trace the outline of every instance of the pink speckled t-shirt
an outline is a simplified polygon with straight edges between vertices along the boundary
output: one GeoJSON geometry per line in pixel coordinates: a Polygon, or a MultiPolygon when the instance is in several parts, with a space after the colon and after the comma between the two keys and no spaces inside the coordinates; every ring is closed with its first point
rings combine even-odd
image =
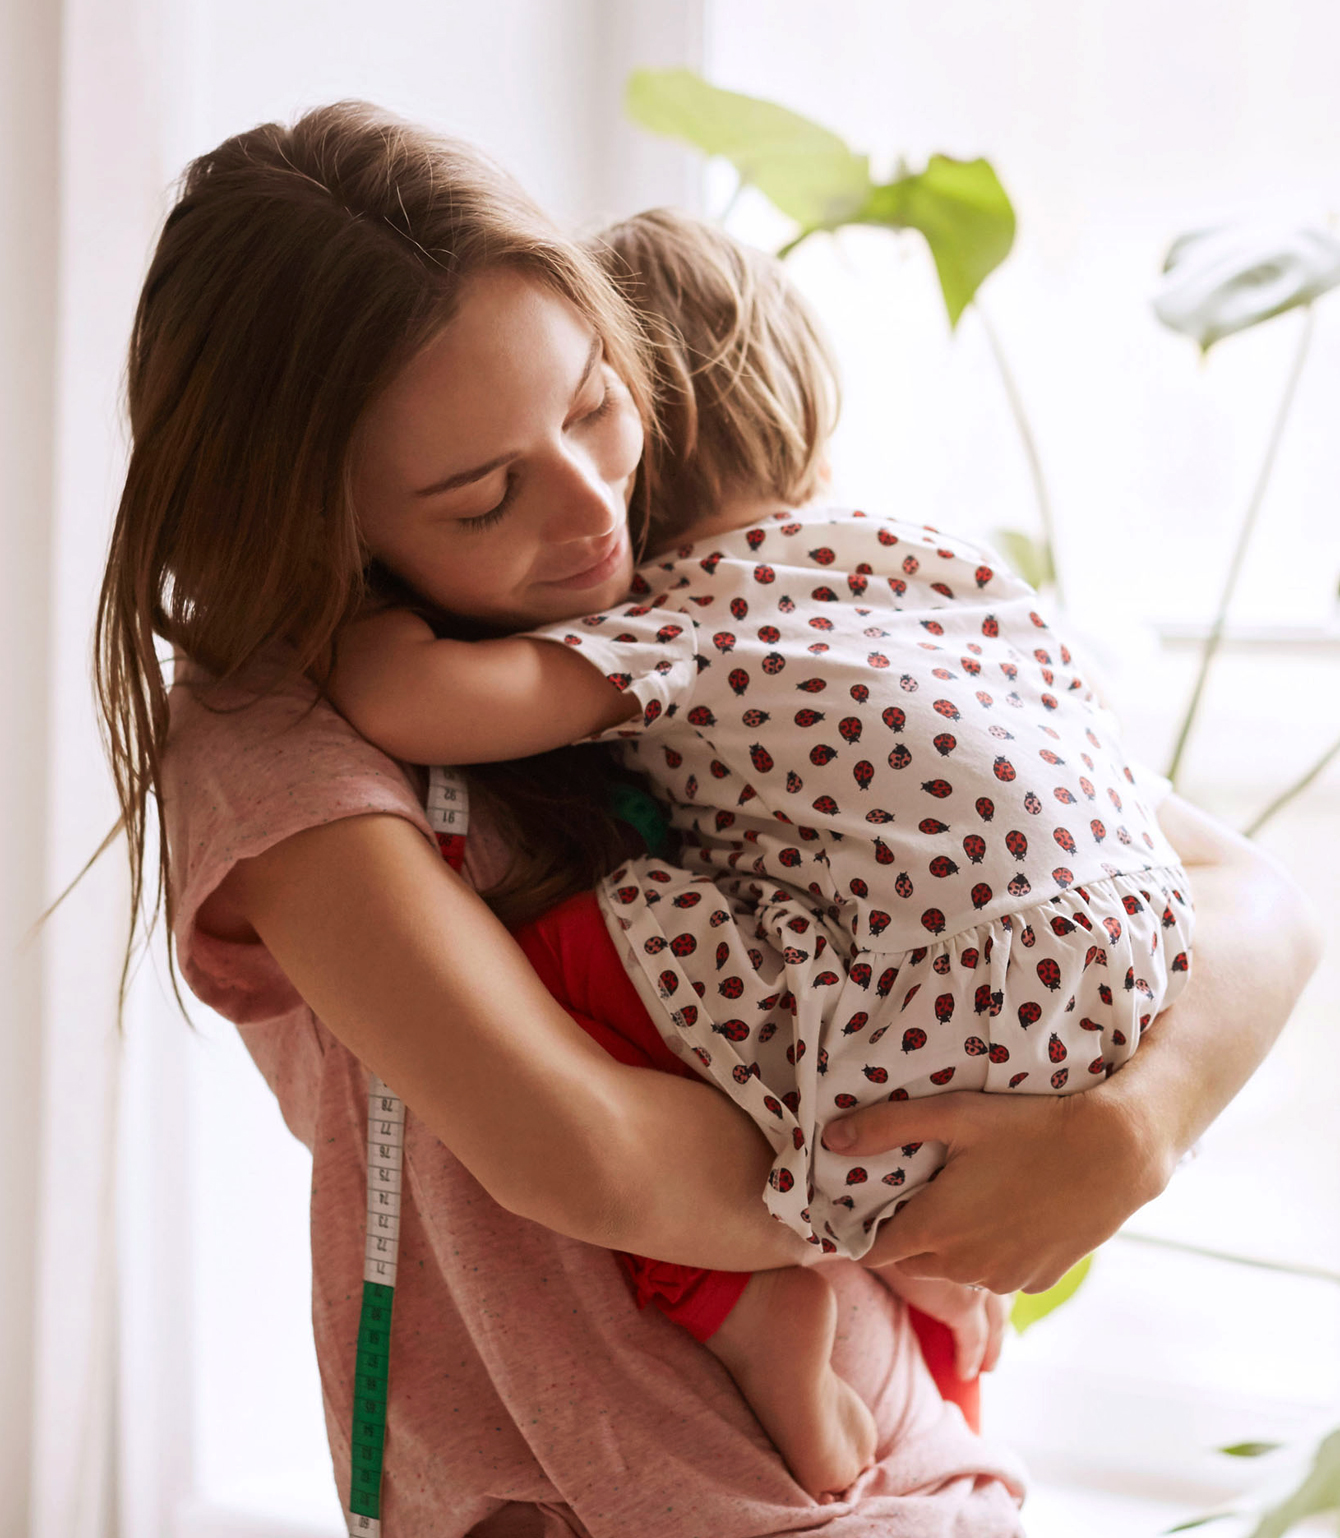
{"type": "MultiPolygon", "coordinates": [[[[638,1311],[614,1257],[501,1209],[414,1114],[411,1093],[405,1149],[406,1189],[393,1337],[382,1531],[389,1538],[560,1538],[733,1538],[822,1532],[837,1538],[1018,1538],[1019,1469],[970,1433],[932,1386],[903,1310],[868,1272],[845,1263],[828,1271],[842,1306],[837,1368],[876,1409],[881,1461],[861,1478],[848,1501],[820,1507],[796,1486],[723,1369],[705,1349],[654,1310],[638,1311]]],[[[280,1103],[287,1125],[314,1155],[311,1214],[314,1329],[335,1478],[347,1498],[352,1387],[363,1256],[366,1071],[310,1011],[264,946],[225,941],[201,931],[197,912],[233,865],[306,828],[369,812],[401,816],[430,836],[407,775],[301,685],[286,687],[241,710],[210,711],[180,684],[174,690],[164,783],[177,904],[174,932],[182,975],[199,998],[232,1021],[280,1103]]],[[[476,825],[466,871],[478,880],[496,851],[476,825]]]]}

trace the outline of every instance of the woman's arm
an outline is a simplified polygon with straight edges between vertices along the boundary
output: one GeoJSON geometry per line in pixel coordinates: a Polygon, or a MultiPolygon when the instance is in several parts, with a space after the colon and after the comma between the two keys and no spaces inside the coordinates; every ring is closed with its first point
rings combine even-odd
{"type": "Polygon", "coordinates": [[[473,892],[443,864],[411,824],[395,816],[367,815],[306,830],[234,868],[220,889],[230,911],[253,928],[312,1009],[357,1058],[385,1079],[504,1208],[592,1244],[722,1269],[757,1270],[813,1258],[812,1248],[770,1217],[760,1197],[773,1155],[763,1136],[726,1096],[707,1084],[619,1064],[593,1043],[547,993],[515,943],[473,892]]]}
{"type": "MultiPolygon", "coordinates": [[[[1123,1068],[1095,1090],[1063,1098],[958,1094],[868,1108],[844,1120],[857,1138],[843,1153],[868,1155],[918,1139],[947,1142],[950,1159],[938,1179],[885,1225],[865,1264],[897,1264],[909,1274],[982,1284],[997,1292],[1043,1290],[1108,1237],[1139,1207],[1162,1191],[1178,1161],[1250,1077],[1274,1042],[1320,956],[1320,936],[1314,916],[1289,876],[1258,848],[1174,795],[1160,812],[1161,825],[1189,871],[1196,905],[1195,953],[1188,987],[1123,1068]]],[[[832,1123],[824,1140],[836,1148],[832,1123]]]]}
{"type": "Polygon", "coordinates": [[[641,708],[633,696],[622,692],[581,655],[560,643],[517,636],[469,642],[437,638],[424,619],[406,610],[388,609],[352,623],[340,636],[328,692],[337,707],[367,739],[401,762],[471,764],[525,757],[569,744],[625,720],[641,708]]]}

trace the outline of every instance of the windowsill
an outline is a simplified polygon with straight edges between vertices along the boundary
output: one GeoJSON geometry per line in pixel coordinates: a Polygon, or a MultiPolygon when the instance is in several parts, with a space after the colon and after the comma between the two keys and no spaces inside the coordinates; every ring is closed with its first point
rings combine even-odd
{"type": "MultiPolygon", "coordinates": [[[[1245,652],[1279,652],[1325,654],[1340,652],[1340,624],[1331,623],[1326,625],[1268,624],[1231,624],[1225,628],[1220,644],[1223,650],[1245,652]]],[[[1190,623],[1161,620],[1153,625],[1162,649],[1170,651],[1199,650],[1209,637],[1211,626],[1202,622],[1190,623]]]]}

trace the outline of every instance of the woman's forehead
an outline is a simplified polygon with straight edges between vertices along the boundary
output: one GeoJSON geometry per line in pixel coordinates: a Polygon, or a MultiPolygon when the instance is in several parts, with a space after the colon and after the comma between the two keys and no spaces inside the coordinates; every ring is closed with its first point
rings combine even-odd
{"type": "Polygon", "coordinates": [[[596,336],[593,326],[570,301],[535,279],[509,268],[481,272],[465,282],[453,318],[409,361],[369,410],[363,442],[375,458],[390,458],[415,487],[460,472],[500,454],[523,451],[527,438],[549,426],[556,411],[565,415],[584,376],[596,336]]]}

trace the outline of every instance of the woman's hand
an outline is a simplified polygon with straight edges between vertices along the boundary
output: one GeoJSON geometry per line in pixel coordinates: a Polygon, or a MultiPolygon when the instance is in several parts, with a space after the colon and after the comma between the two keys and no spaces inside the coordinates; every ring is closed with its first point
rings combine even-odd
{"type": "Polygon", "coordinates": [[[828,1125],[824,1142],[844,1154],[870,1156],[911,1141],[938,1140],[948,1145],[948,1160],[938,1178],[886,1223],[864,1263],[875,1267],[896,1263],[908,1275],[982,1284],[997,1292],[1044,1290],[1115,1231],[1134,1211],[1161,1191],[1182,1156],[1246,1082],[1282,1028],[1321,951],[1316,922],[1292,880],[1260,850],[1175,795],[1160,809],[1160,823],[1189,871],[1197,913],[1192,977],[1177,1003],[1162,1015],[1123,1068],[1091,1091],[1064,1098],[950,1094],[913,1102],[882,1103],[828,1125]],[[838,1149],[839,1127],[854,1134],[850,1146],[838,1149]]]}
{"type": "Polygon", "coordinates": [[[1000,1296],[984,1288],[949,1281],[915,1278],[906,1275],[896,1266],[888,1266],[876,1272],[888,1289],[921,1312],[946,1324],[953,1334],[955,1345],[955,1370],[960,1380],[969,1381],[997,1366],[1010,1311],[1012,1296],[1000,1296]]]}

